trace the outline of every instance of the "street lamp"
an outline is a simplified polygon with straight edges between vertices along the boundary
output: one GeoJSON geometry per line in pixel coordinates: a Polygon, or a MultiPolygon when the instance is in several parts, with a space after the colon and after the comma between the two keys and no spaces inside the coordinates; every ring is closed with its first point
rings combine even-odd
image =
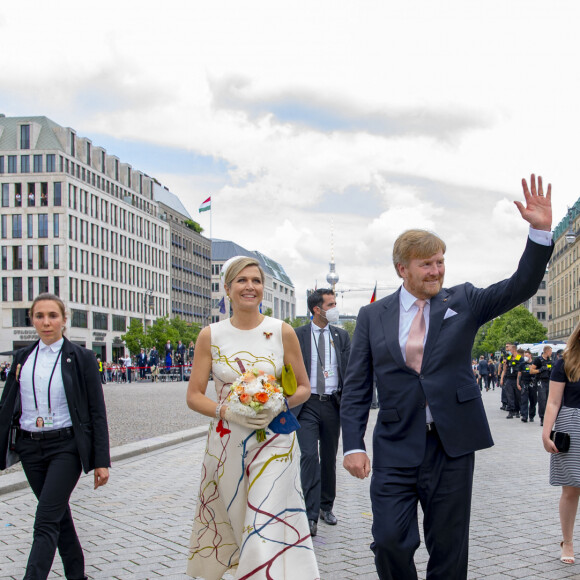
{"type": "Polygon", "coordinates": [[[149,289],[145,291],[144,296],[143,319],[144,336],[146,337],[147,332],[146,325],[146,318],[147,308],[152,311],[153,307],[153,289],[149,289]]]}
{"type": "Polygon", "coordinates": [[[570,245],[574,244],[576,237],[576,233],[573,226],[572,212],[571,208],[568,208],[568,220],[569,226],[568,231],[565,236],[566,241],[568,245],[570,245]]]}

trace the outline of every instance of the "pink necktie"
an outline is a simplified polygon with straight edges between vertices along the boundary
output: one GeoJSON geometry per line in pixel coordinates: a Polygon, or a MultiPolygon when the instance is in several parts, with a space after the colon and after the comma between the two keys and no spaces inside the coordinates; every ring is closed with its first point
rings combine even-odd
{"type": "Polygon", "coordinates": [[[419,373],[421,368],[424,346],[423,347],[426,329],[423,312],[427,301],[418,299],[413,303],[418,307],[418,311],[413,320],[410,329],[406,345],[406,363],[408,367],[419,373]]]}

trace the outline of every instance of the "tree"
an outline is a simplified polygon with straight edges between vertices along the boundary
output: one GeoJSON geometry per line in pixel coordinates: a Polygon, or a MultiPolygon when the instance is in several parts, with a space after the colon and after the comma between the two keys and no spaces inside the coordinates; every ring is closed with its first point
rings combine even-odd
{"type": "Polygon", "coordinates": [[[155,345],[160,354],[164,352],[166,341],[170,340],[174,348],[180,339],[184,345],[188,346],[191,341],[195,342],[201,329],[199,324],[195,323],[188,323],[178,317],[171,319],[165,318],[158,318],[148,329],[147,334],[147,338],[150,343],[149,347],[155,345]]]}
{"type": "Polygon", "coordinates": [[[474,343],[473,357],[482,354],[494,352],[502,349],[507,342],[528,343],[532,343],[539,342],[545,339],[547,332],[544,326],[523,306],[518,306],[492,321],[487,328],[482,327],[480,340],[478,342],[479,332],[474,343]],[[478,353],[474,351],[477,343],[478,353]]]}
{"type": "Polygon", "coordinates": [[[343,329],[347,331],[351,339],[352,339],[353,335],[356,325],[356,320],[344,320],[342,324],[343,329]]]}
{"type": "Polygon", "coordinates": [[[129,328],[125,334],[121,335],[121,339],[125,342],[126,346],[131,354],[134,355],[138,354],[144,343],[144,339],[143,324],[139,319],[131,318],[129,328]]]}
{"type": "Polygon", "coordinates": [[[201,234],[204,230],[203,229],[198,222],[195,221],[190,219],[185,219],[184,222],[186,226],[196,232],[201,234]]]}
{"type": "Polygon", "coordinates": [[[271,317],[273,313],[272,308],[268,307],[263,312],[264,316],[268,316],[271,317]]]}

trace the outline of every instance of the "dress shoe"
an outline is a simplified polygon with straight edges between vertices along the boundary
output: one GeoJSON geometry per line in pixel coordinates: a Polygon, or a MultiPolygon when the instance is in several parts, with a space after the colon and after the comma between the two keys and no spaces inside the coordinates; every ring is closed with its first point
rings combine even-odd
{"type": "Polygon", "coordinates": [[[543,426],[543,419],[541,419],[540,422],[540,426],[543,426]]]}
{"type": "Polygon", "coordinates": [[[510,412],[506,417],[506,419],[512,419],[514,418],[514,414],[510,412]]]}
{"type": "Polygon", "coordinates": [[[331,525],[336,525],[337,523],[337,519],[334,515],[331,510],[326,511],[322,510],[320,512],[320,517],[326,524],[331,525]]]}
{"type": "Polygon", "coordinates": [[[310,530],[310,534],[313,538],[314,537],[317,535],[317,522],[314,520],[308,520],[310,530]]]}
{"type": "Polygon", "coordinates": [[[528,420],[524,418],[521,418],[522,423],[523,422],[527,422],[528,420]]]}
{"type": "Polygon", "coordinates": [[[530,417],[529,421],[532,422],[534,422],[534,417],[530,417]]]}
{"type": "Polygon", "coordinates": [[[500,410],[505,411],[507,410],[507,407],[504,405],[503,404],[500,408],[500,410]]]}

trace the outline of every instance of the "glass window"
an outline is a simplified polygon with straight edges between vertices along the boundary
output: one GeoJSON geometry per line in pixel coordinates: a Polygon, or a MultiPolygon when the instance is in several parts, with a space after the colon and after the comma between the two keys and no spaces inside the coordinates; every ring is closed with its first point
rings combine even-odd
{"type": "Polygon", "coordinates": [[[13,279],[12,277],[13,287],[13,301],[21,301],[23,300],[22,295],[22,278],[20,277],[14,277],[13,279]]]}
{"type": "Polygon", "coordinates": [[[34,300],[34,278],[30,277],[28,279],[28,298],[29,302],[34,300]]]}
{"type": "Polygon", "coordinates": [[[8,280],[5,276],[2,279],[2,301],[6,302],[7,300],[8,302],[8,280]]]}
{"type": "Polygon", "coordinates": [[[55,154],[47,154],[46,157],[46,171],[49,172],[54,172],[56,171],[55,160],[55,154]]]}
{"type": "Polygon", "coordinates": [[[41,185],[41,190],[40,205],[44,207],[48,207],[48,183],[46,182],[41,182],[40,187],[41,185]]]}
{"type": "Polygon", "coordinates": [[[12,309],[13,321],[13,327],[31,327],[32,324],[28,315],[28,308],[19,308],[17,309],[12,309]]]}
{"type": "Polygon", "coordinates": [[[48,245],[39,245],[38,248],[38,269],[48,269],[49,265],[48,264],[48,245]]]}
{"type": "Polygon", "coordinates": [[[28,246],[27,249],[27,260],[28,270],[32,270],[34,269],[33,264],[33,260],[34,246],[28,246]]]}
{"type": "Polygon", "coordinates": [[[72,312],[72,317],[71,326],[79,328],[88,328],[88,321],[87,312],[73,309],[72,312]]]}
{"type": "Polygon", "coordinates": [[[29,173],[30,171],[30,156],[26,155],[22,155],[21,158],[21,173],[29,173]]]}
{"type": "Polygon", "coordinates": [[[9,155],[8,158],[8,173],[17,173],[17,156],[13,155],[9,155]]]}
{"type": "Polygon", "coordinates": [[[30,125],[20,125],[20,149],[30,149],[30,125]]]}
{"type": "Polygon", "coordinates": [[[15,270],[21,270],[22,268],[22,246],[13,246],[12,249],[12,268],[15,270]]]}
{"type": "Polygon", "coordinates": [[[7,215],[3,215],[1,216],[0,217],[0,235],[2,239],[6,239],[7,237],[7,215]]]}
{"type": "Polygon", "coordinates": [[[39,277],[39,293],[45,293],[49,292],[49,284],[48,282],[49,278],[47,277],[39,277]]]}
{"type": "Polygon", "coordinates": [[[55,182],[53,185],[54,189],[53,190],[53,205],[56,206],[61,206],[62,200],[61,202],[62,196],[62,183],[60,182],[55,182]]]}
{"type": "Polygon", "coordinates": [[[54,247],[53,245],[54,261],[54,266],[53,264],[54,269],[59,269],[60,265],[59,252],[59,246],[55,245],[54,247]]]}
{"type": "Polygon", "coordinates": [[[60,296],[60,278],[58,277],[54,277],[54,293],[56,296],[60,296]]]}
{"type": "Polygon", "coordinates": [[[35,217],[31,214],[27,214],[27,234],[28,238],[33,238],[34,236],[33,221],[33,217],[35,217]]]}
{"type": "Polygon", "coordinates": [[[60,232],[59,223],[59,214],[53,214],[53,237],[59,237],[59,230],[60,232]]]}
{"type": "Polygon", "coordinates": [[[41,155],[34,155],[33,158],[33,172],[37,173],[41,173],[43,170],[43,156],[41,155]]]}
{"type": "Polygon", "coordinates": [[[35,206],[35,196],[36,184],[34,183],[28,183],[28,206],[31,207],[35,206]]]}
{"type": "Polygon", "coordinates": [[[117,315],[113,315],[113,331],[126,332],[126,318],[125,316],[117,315]]]}
{"type": "Polygon", "coordinates": [[[0,158],[0,174],[3,174],[5,171],[5,163],[4,159],[5,159],[3,155],[1,155],[0,158]]]}
{"type": "Polygon", "coordinates": [[[6,246],[2,246],[1,251],[1,269],[3,270],[7,270],[7,248],[6,246]]]}
{"type": "Polygon", "coordinates": [[[38,238],[48,238],[48,214],[38,214],[38,238]]]}
{"type": "Polygon", "coordinates": [[[20,183],[16,183],[15,186],[15,207],[21,207],[22,205],[22,186],[20,183]]]}
{"type": "Polygon", "coordinates": [[[22,216],[19,214],[15,215],[12,215],[12,237],[15,238],[21,238],[22,236],[22,216]]]}
{"type": "Polygon", "coordinates": [[[7,184],[2,184],[2,207],[9,207],[9,184],[5,183],[7,184]]]}
{"type": "Polygon", "coordinates": [[[104,313],[93,312],[93,330],[108,330],[108,315],[104,313]]]}

